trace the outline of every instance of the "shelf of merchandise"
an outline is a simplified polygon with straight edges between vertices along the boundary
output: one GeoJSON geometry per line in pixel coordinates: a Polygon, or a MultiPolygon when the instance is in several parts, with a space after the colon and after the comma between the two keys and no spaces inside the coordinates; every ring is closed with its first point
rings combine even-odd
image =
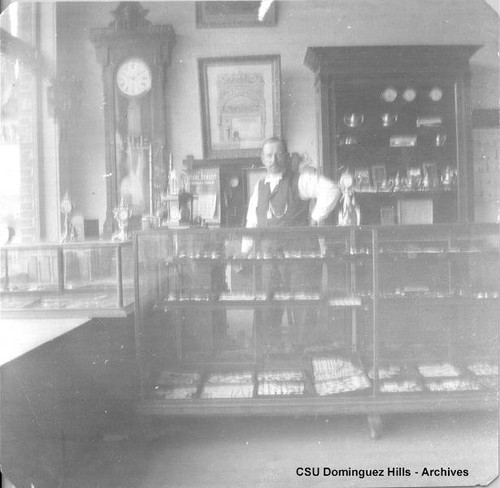
{"type": "Polygon", "coordinates": [[[477,45],[435,45],[431,46],[406,45],[402,46],[325,46],[308,48],[303,62],[314,74],[315,103],[318,128],[319,165],[327,175],[337,179],[343,171],[348,170],[354,175],[356,186],[367,190],[358,193],[363,223],[376,224],[382,221],[380,209],[386,206],[396,206],[396,201],[411,199],[431,199],[433,208],[432,223],[464,223],[473,221],[473,170],[471,161],[470,58],[481,47],[477,45]],[[382,187],[391,190],[396,187],[399,191],[373,191],[382,187]]]}
{"type": "MultiPolygon", "coordinates": [[[[136,319],[136,349],[141,370],[142,392],[140,412],[149,415],[195,416],[368,414],[371,437],[378,438],[382,430],[380,416],[390,413],[477,410],[495,410],[498,406],[498,390],[484,386],[474,391],[430,391],[425,388],[415,392],[381,392],[379,387],[381,380],[376,373],[368,389],[319,397],[314,390],[311,357],[290,353],[285,358],[266,356],[241,357],[241,362],[231,360],[186,362],[177,363],[169,356],[167,363],[172,371],[197,371],[202,375],[238,365],[256,373],[264,367],[294,366],[305,371],[308,387],[305,395],[266,397],[258,396],[256,387],[252,398],[210,399],[200,398],[200,390],[190,399],[169,400],[153,395],[154,375],[164,366],[154,366],[156,357],[146,345],[149,333],[154,335],[149,340],[158,341],[149,325],[155,320],[168,330],[171,319],[182,316],[184,321],[191,311],[214,313],[232,310],[259,311],[270,307],[332,309],[347,313],[343,318],[345,327],[360,328],[357,333],[366,339],[357,344],[356,357],[377,370],[387,362],[398,361],[412,365],[460,359],[459,349],[452,336],[452,326],[464,333],[466,326],[460,318],[464,310],[495,314],[500,310],[499,277],[500,226],[495,224],[445,224],[428,226],[364,226],[348,229],[323,226],[319,232],[309,228],[297,228],[283,234],[290,237],[296,234],[325,240],[330,247],[344,247],[344,251],[334,258],[338,266],[345,266],[345,298],[351,298],[353,303],[331,308],[325,295],[313,300],[189,300],[167,300],[157,292],[162,287],[148,274],[147,285],[151,294],[144,293],[136,319]],[[413,314],[416,318],[428,314],[439,322],[442,313],[449,313],[460,321],[455,324],[436,324],[435,330],[445,335],[442,345],[436,338],[434,345],[442,351],[420,356],[426,328],[405,331],[405,323],[396,324],[417,346],[411,354],[405,354],[404,342],[398,349],[399,353],[391,356],[390,344],[386,344],[386,313],[401,313],[397,310],[413,314]],[[443,290],[395,294],[382,290],[380,282],[387,267],[393,272],[403,265],[399,281],[411,286],[411,276],[405,276],[404,262],[414,263],[415,258],[424,271],[428,267],[430,281],[436,259],[441,260],[447,272],[443,290]],[[474,278],[476,262],[485,259],[491,264],[479,266],[482,276],[474,278]],[[469,281],[472,275],[479,289],[461,290],[469,281]],[[488,290],[481,290],[482,280],[488,283],[488,290]],[[368,319],[359,321],[359,314],[364,314],[368,319]],[[358,276],[360,269],[365,270],[364,278],[358,276]],[[404,245],[401,251],[387,251],[404,245]]],[[[155,246],[159,253],[146,268],[158,271],[157,261],[174,263],[176,256],[167,256],[168,243],[180,237],[173,235],[184,231],[150,231],[137,234],[136,251],[140,254],[155,246]],[[161,242],[167,247],[159,251],[161,242]]],[[[496,344],[489,344],[489,350],[477,346],[469,336],[470,361],[495,361],[496,344]]],[[[224,239],[224,231],[206,231],[203,241],[215,243],[224,239]]],[[[277,232],[256,229],[252,234],[256,240],[275,237],[277,232]]],[[[328,265],[322,265],[322,288],[328,287],[328,265]]],[[[248,231],[227,229],[233,240],[240,238],[248,231]]],[[[230,257],[225,261],[222,253],[217,258],[217,266],[234,263],[230,257]]],[[[136,267],[136,288],[142,289],[141,274],[136,267]]],[[[274,259],[284,266],[301,259],[274,259]]],[[[252,259],[252,267],[259,267],[266,259],[252,259]]],[[[331,356],[331,352],[320,351],[315,357],[331,356]]],[[[464,372],[464,378],[474,381],[472,373],[464,372]]],[[[178,336],[183,324],[174,327],[178,336]]],[[[426,378],[420,377],[419,382],[424,385],[426,378]]],[[[328,259],[313,258],[326,263],[328,259]]],[[[260,289],[255,282],[252,289],[260,289]]]]}

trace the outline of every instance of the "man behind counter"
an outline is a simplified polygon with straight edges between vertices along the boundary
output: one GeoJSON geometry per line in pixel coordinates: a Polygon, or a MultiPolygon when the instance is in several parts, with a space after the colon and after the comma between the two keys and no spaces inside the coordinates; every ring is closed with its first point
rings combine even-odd
{"type": "MultiPolygon", "coordinates": [[[[269,138],[262,144],[261,159],[268,172],[265,177],[257,183],[249,202],[246,225],[247,228],[261,228],[318,225],[326,218],[338,203],[341,194],[334,182],[320,175],[312,168],[307,168],[297,173],[291,169],[286,144],[278,138],[269,138]],[[309,202],[312,198],[316,201],[309,216],[309,202]]],[[[316,266],[300,263],[296,270],[280,265],[276,260],[269,265],[262,267],[262,284],[267,297],[272,299],[276,292],[290,292],[292,288],[300,289],[302,285],[306,287],[317,281],[320,273],[316,266]]],[[[288,241],[284,238],[262,240],[262,251],[265,255],[282,256],[284,252],[305,251],[304,246],[309,247],[319,244],[311,239],[297,241],[297,235],[288,241]]],[[[282,345],[281,328],[283,309],[278,306],[262,314],[264,342],[269,347],[282,345]]],[[[287,316],[292,323],[291,340],[297,344],[302,343],[302,335],[308,332],[304,330],[306,316],[297,310],[287,316]]],[[[242,243],[242,254],[249,254],[253,247],[253,239],[244,239],[242,243]]]]}

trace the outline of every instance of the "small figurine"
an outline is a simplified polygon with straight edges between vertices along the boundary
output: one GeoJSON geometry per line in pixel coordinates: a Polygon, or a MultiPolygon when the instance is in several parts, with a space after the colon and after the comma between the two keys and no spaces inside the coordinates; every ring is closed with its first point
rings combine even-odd
{"type": "Polygon", "coordinates": [[[167,194],[162,194],[160,198],[160,201],[157,207],[156,212],[157,223],[160,228],[168,228],[168,209],[167,194]]]}
{"type": "Polygon", "coordinates": [[[71,221],[70,216],[74,208],[73,204],[67,192],[64,197],[60,204],[60,210],[64,217],[64,228],[63,235],[60,242],[62,244],[75,241],[76,237],[75,230],[71,221]]]}
{"type": "Polygon", "coordinates": [[[355,199],[355,194],[353,186],[354,182],[351,173],[346,172],[341,175],[339,182],[339,186],[342,193],[341,199],[342,203],[342,207],[339,211],[338,220],[338,225],[343,226],[360,225],[360,209],[355,199]]]}
{"type": "Polygon", "coordinates": [[[441,183],[444,189],[450,189],[453,183],[453,175],[450,166],[446,166],[444,173],[441,176],[441,183]]]}
{"type": "Polygon", "coordinates": [[[422,184],[422,189],[425,191],[430,190],[430,180],[428,172],[425,172],[424,179],[423,177],[422,184]]]}
{"type": "Polygon", "coordinates": [[[393,186],[394,191],[400,191],[401,189],[401,181],[400,177],[399,172],[398,172],[395,178],[394,183],[394,188],[393,186]]]}
{"type": "Polygon", "coordinates": [[[129,227],[129,223],[133,212],[125,202],[123,196],[122,197],[119,206],[113,210],[113,215],[118,224],[118,231],[114,233],[111,240],[114,242],[124,242],[130,240],[131,237],[129,227]]]}

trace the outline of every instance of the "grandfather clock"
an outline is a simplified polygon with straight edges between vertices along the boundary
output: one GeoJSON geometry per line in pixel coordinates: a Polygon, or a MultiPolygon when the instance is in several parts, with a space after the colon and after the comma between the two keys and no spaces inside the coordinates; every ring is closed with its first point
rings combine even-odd
{"type": "Polygon", "coordinates": [[[165,144],[165,99],[166,69],[170,62],[172,48],[175,41],[175,34],[171,25],[154,25],[146,19],[148,12],[137,2],[121,2],[113,12],[114,20],[105,28],[92,29],[90,36],[96,50],[97,58],[103,69],[105,137],[105,155],[107,182],[107,205],[104,235],[110,237],[113,227],[113,209],[123,200],[133,211],[134,220],[140,222],[141,216],[154,212],[167,177],[167,166],[165,144]]]}

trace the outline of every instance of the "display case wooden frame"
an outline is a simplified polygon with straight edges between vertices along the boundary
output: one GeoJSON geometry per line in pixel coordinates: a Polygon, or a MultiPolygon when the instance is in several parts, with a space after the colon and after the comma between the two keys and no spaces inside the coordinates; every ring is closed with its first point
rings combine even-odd
{"type": "Polygon", "coordinates": [[[264,56],[254,56],[219,58],[206,58],[198,60],[204,157],[209,158],[229,159],[255,157],[259,155],[262,143],[267,137],[281,137],[281,92],[280,55],[266,55],[264,56]]]}

